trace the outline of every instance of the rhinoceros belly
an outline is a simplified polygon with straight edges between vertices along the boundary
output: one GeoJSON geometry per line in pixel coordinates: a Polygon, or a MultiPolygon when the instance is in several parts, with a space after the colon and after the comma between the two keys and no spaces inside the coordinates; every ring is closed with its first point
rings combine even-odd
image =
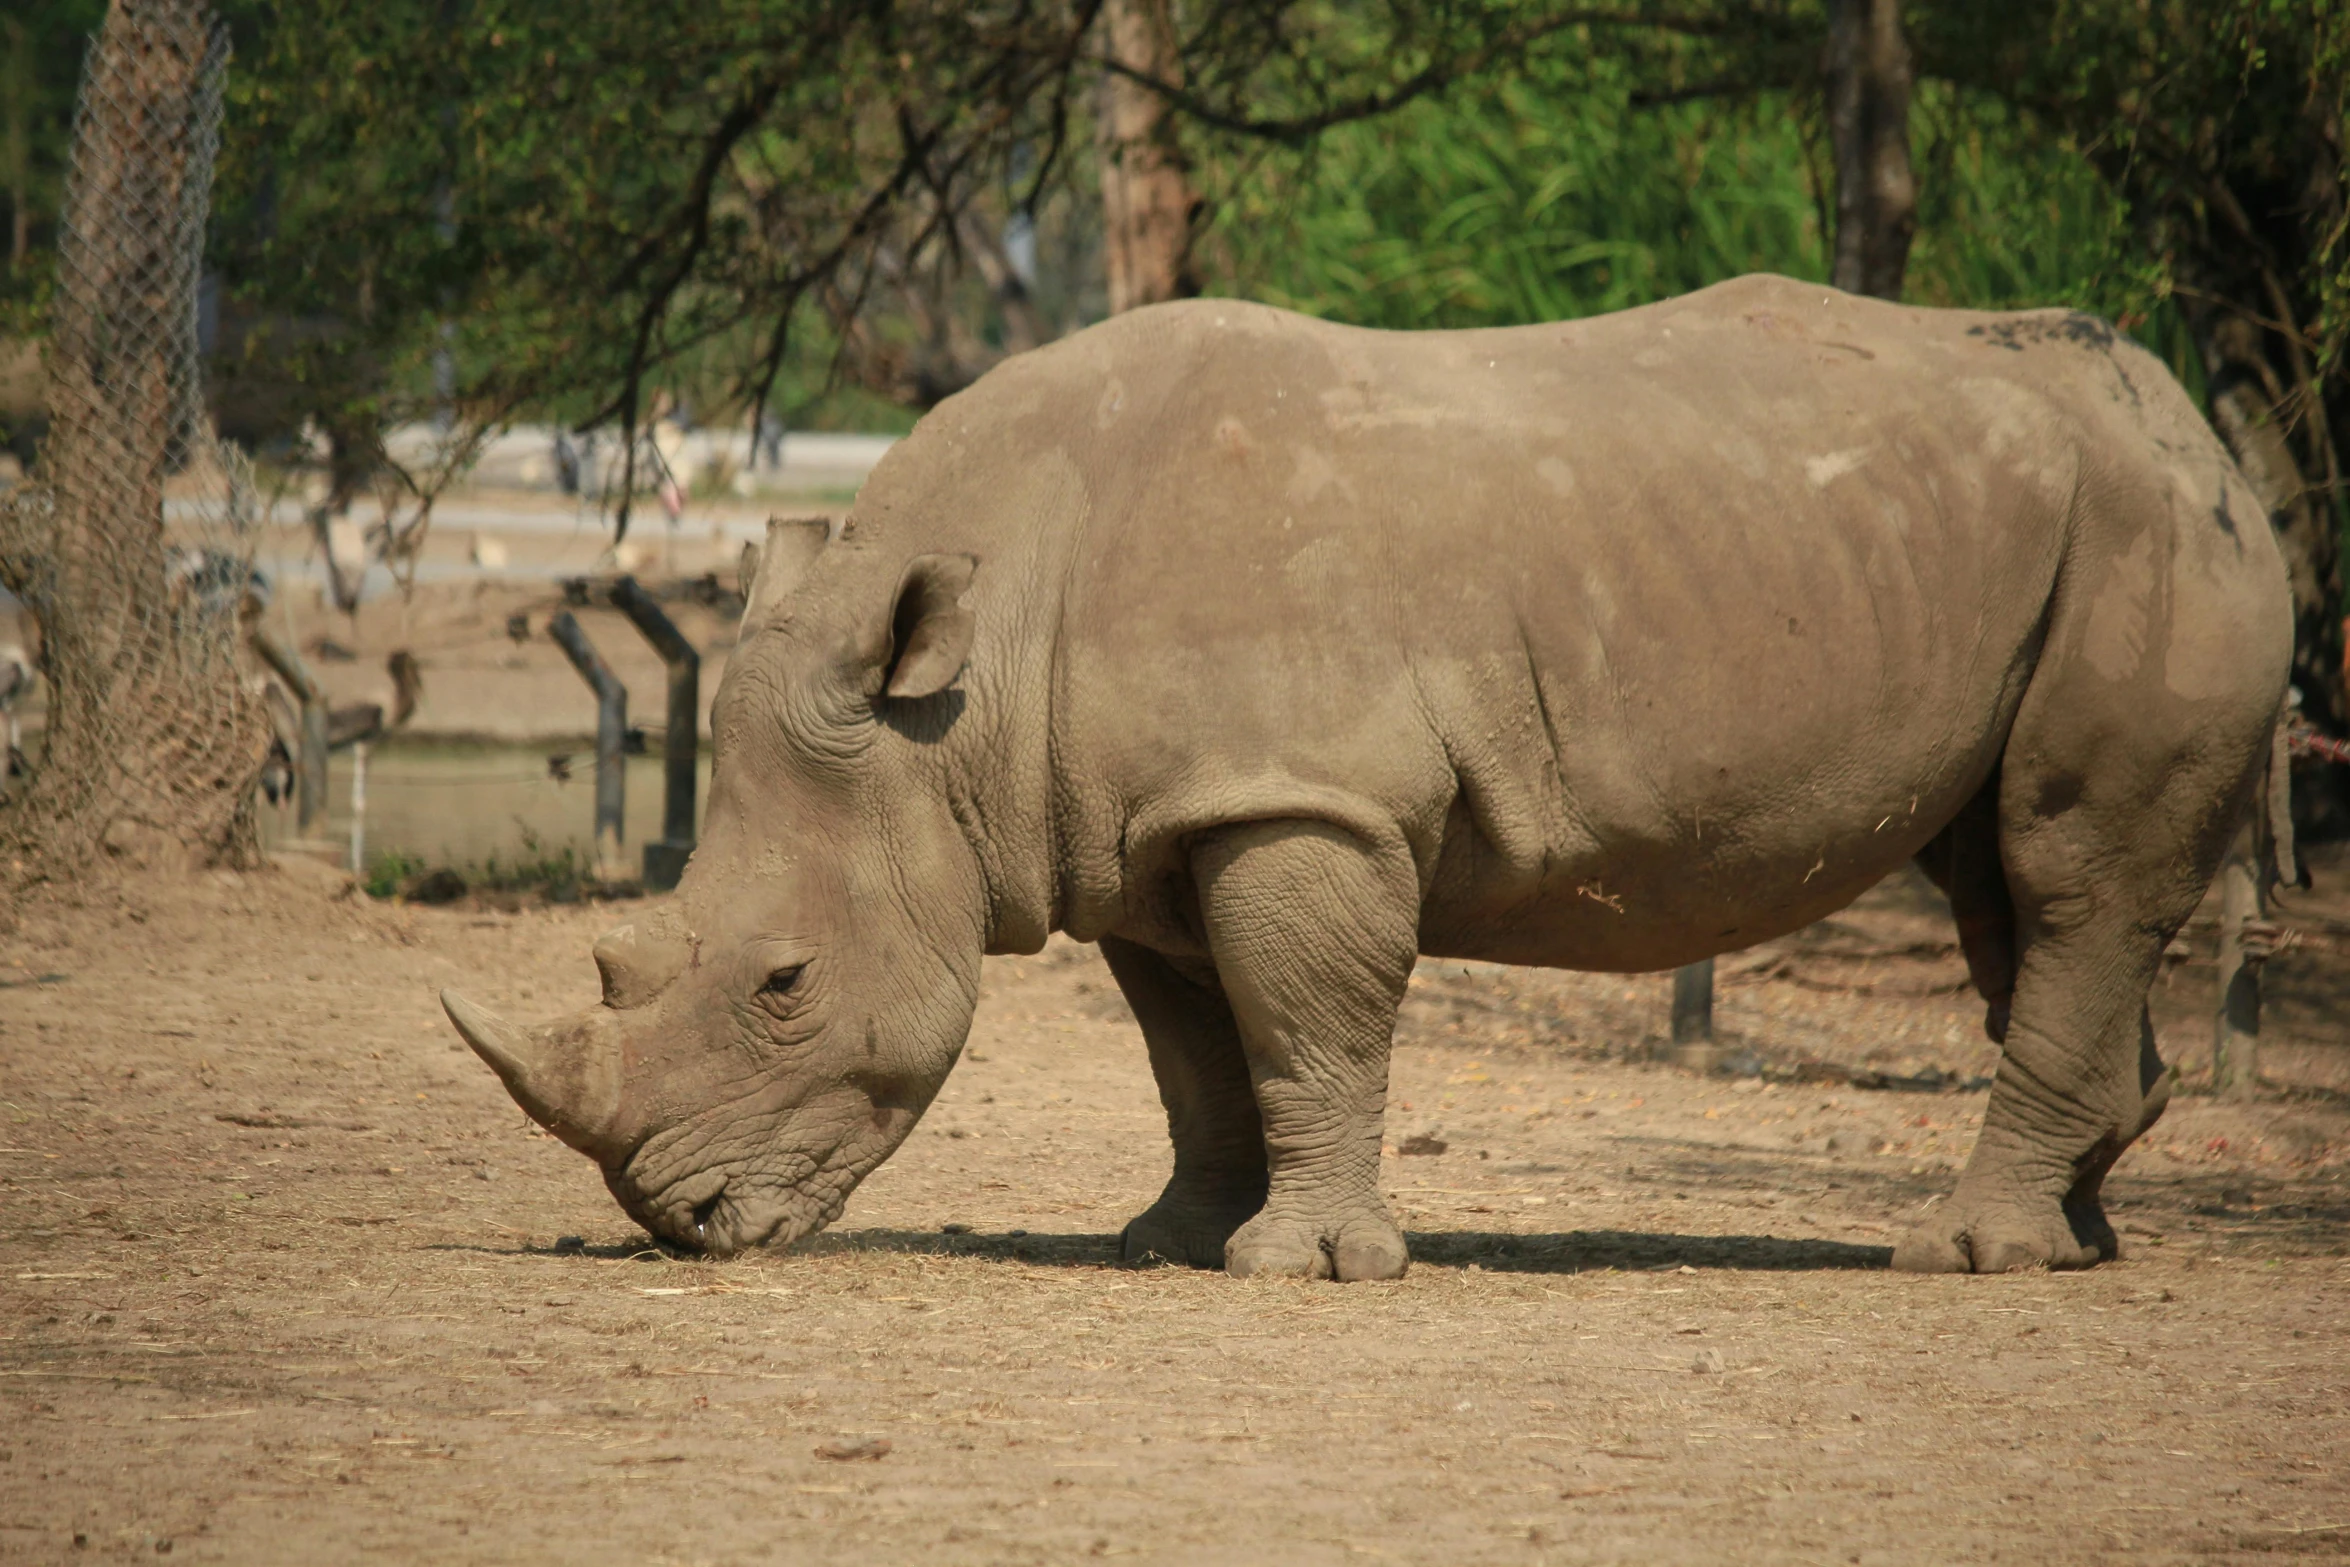
{"type": "Polygon", "coordinates": [[[1584,968],[1650,970],[1770,937],[1838,907],[1924,845],[1986,780],[2026,686],[2086,465],[2068,393],[2033,362],[1984,346],[1956,315],[1924,323],[1785,280],[1752,280],[1667,306],[1560,326],[1449,334],[1370,334],[1233,312],[1211,318],[1196,365],[1167,384],[1127,461],[1091,463],[1091,519],[1065,611],[1071,653],[1056,719],[1097,788],[1072,791],[1123,868],[1096,906],[1106,929],[1189,835],[1222,819],[1304,814],[1401,835],[1424,868],[1423,944],[1431,952],[1584,968]]]}
{"type": "Polygon", "coordinates": [[[1417,538],[1405,580],[1441,584],[1406,621],[1413,670],[1458,781],[1422,926],[1428,950],[1512,962],[1623,970],[1657,969],[1780,934],[1838,908],[1921,848],[1985,782],[2021,699],[2064,541],[2063,453],[2032,448],[1993,459],[1986,422],[1918,378],[1890,374],[1865,406],[1823,421],[1803,413],[1822,397],[1742,398],[1702,384],[1628,393],[1580,416],[1513,468],[1496,460],[1434,546],[1417,538]],[[1436,558],[1467,539],[1506,568],[1466,584],[1436,558]]]}

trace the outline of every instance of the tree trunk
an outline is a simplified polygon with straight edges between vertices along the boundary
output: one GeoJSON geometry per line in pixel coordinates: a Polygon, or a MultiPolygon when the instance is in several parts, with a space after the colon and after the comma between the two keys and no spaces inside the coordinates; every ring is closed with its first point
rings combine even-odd
{"type": "Polygon", "coordinates": [[[235,505],[210,512],[200,497],[241,472],[202,431],[195,305],[228,39],[200,0],[116,0],[89,50],[59,226],[57,288],[46,360],[51,425],[34,476],[0,511],[0,576],[40,620],[49,702],[44,750],[30,786],[0,821],[0,874],[69,874],[102,850],[148,859],[184,851],[203,863],[248,863],[259,856],[253,796],[266,741],[265,712],[240,679],[239,647],[250,573],[235,505]],[[182,513],[170,531],[183,550],[168,553],[165,483],[182,513]]]}
{"type": "Polygon", "coordinates": [[[1916,190],[1909,154],[1908,118],[1913,76],[1896,0],[1831,0],[1828,44],[1824,63],[1825,93],[1836,175],[1836,230],[1831,282],[1848,292],[1898,300],[1916,220],[1916,190]]]}
{"type": "MultiPolygon", "coordinates": [[[[1109,305],[1112,314],[1199,293],[1191,257],[1191,230],[1197,206],[1167,104],[1155,91],[1113,71],[1102,80],[1098,139],[1109,305]]],[[[1181,67],[1169,0],[1107,0],[1102,14],[1110,57],[1139,73],[1169,85],[1181,85],[1181,67]]]]}

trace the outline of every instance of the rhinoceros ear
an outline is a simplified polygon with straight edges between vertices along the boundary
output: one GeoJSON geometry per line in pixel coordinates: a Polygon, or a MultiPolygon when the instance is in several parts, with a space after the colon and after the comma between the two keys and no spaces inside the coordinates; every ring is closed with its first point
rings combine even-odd
{"type": "Polygon", "coordinates": [[[745,544],[740,578],[746,603],[737,641],[747,641],[771,621],[777,608],[799,583],[830,537],[830,523],[823,517],[770,518],[765,545],[745,544]]]}
{"type": "Polygon", "coordinates": [[[887,647],[880,662],[887,673],[882,688],[887,697],[905,699],[928,697],[947,687],[962,670],[970,654],[976,630],[976,615],[957,602],[970,587],[978,566],[977,557],[965,554],[931,554],[914,557],[905,568],[893,602],[887,647]]]}

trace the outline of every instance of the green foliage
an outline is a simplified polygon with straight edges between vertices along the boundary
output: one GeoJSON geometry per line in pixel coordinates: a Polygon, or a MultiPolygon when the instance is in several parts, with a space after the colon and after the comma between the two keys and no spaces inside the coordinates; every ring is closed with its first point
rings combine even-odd
{"type": "Polygon", "coordinates": [[[1773,270],[1816,279],[1825,275],[1824,249],[1799,137],[1782,117],[1702,106],[1635,109],[1628,79],[1602,71],[1597,80],[1569,83],[1528,74],[1412,105],[1388,117],[1333,129],[1306,153],[1267,155],[1220,191],[1209,255],[1221,262],[1219,288],[1355,323],[1397,328],[1493,325],[1585,315],[1658,299],[1746,271],[1773,270]]]}
{"type": "MultiPolygon", "coordinates": [[[[1497,325],[1579,316],[1649,302],[1753,270],[1821,280],[1827,273],[1822,157],[1800,101],[1781,92],[1748,102],[1639,105],[1633,78],[1600,62],[1569,72],[1525,70],[1488,90],[1464,88],[1379,119],[1330,130],[1307,152],[1263,154],[1223,176],[1208,246],[1219,289],[1361,324],[1398,328],[1497,325]]],[[[1927,83],[1912,122],[1922,201],[1906,296],[1924,304],[1986,308],[2069,304],[2142,328],[2162,311],[2160,275],[2135,254],[2124,204],[2069,142],[2000,100],[1927,83]]]]}
{"type": "Polygon", "coordinates": [[[2029,0],[2012,6],[1919,6],[1910,22],[1921,68],[1960,87],[2013,104],[2053,138],[2078,146],[2127,211],[2131,249],[2160,287],[2193,289],[2196,306],[2248,286],[2244,301],[2279,292],[2313,349],[2317,374],[2334,374],[2350,339],[2350,167],[2343,159],[2345,113],[2350,107],[2350,8],[2335,0],[2029,0]]]}
{"type": "Polygon", "coordinates": [[[17,335],[34,327],[47,283],[83,45],[103,17],[105,0],[11,0],[0,14],[0,214],[0,336],[17,335]],[[21,260],[12,252],[20,225],[27,248],[21,260]]]}
{"type": "Polygon", "coordinates": [[[2133,266],[2125,207],[2071,142],[1999,100],[1929,81],[1920,88],[1913,110],[1913,163],[1919,190],[1919,224],[1907,268],[1904,297],[1927,305],[1996,308],[2069,305],[2113,318],[2144,313],[2153,302],[2143,272],[2133,266]]]}
{"type": "Polygon", "coordinates": [[[1930,80],[1921,85],[1913,112],[1914,166],[1918,183],[1919,224],[1906,272],[1904,297],[1921,305],[1986,309],[2070,306],[2115,322],[2164,359],[2191,392],[2202,394],[2203,365],[2172,296],[2167,266],[2140,246],[2128,204],[2068,134],[1997,97],[1930,80]]]}
{"type": "Polygon", "coordinates": [[[466,866],[461,873],[470,887],[477,892],[538,894],[554,902],[577,902],[584,888],[596,885],[591,868],[571,844],[549,850],[532,830],[521,829],[521,854],[507,862],[492,853],[479,866],[466,866]]]}
{"type": "MultiPolygon", "coordinates": [[[[855,322],[909,397],[952,389],[932,363],[969,297],[925,299],[926,281],[970,246],[969,214],[996,228],[1017,211],[1045,222],[1088,158],[1098,7],[1009,0],[714,0],[671,14],[600,0],[556,8],[520,0],[241,0],[245,35],[222,185],[222,268],[256,318],[243,339],[253,358],[288,367],[319,403],[361,405],[369,388],[390,389],[384,419],[422,412],[447,376],[459,408],[486,421],[526,408],[575,420],[635,417],[656,379],[699,388],[697,406],[757,399],[781,383],[796,403],[820,395],[834,362],[822,328],[855,322]],[[917,328],[872,320],[866,306],[894,293],[917,328]]],[[[1439,0],[1360,6],[1266,0],[1204,9],[1185,44],[1186,113],[1296,143],[1319,127],[1376,112],[1535,47],[1582,53],[1576,10],[1507,0],[1439,0]]],[[[1610,34],[1662,74],[1811,43],[1797,0],[1709,0],[1721,21],[1661,45],[1618,26],[1610,34]]],[[[1041,337],[1077,324],[1076,310],[1040,297],[1041,337]]],[[[1632,0],[1623,17],[1678,14],[1652,0],[1632,0]]],[[[999,320],[979,336],[1013,347],[999,320]]]]}
{"type": "Polygon", "coordinates": [[[579,902],[584,894],[606,892],[581,854],[569,844],[549,849],[531,828],[520,828],[521,852],[510,859],[493,854],[476,863],[434,865],[422,856],[392,850],[375,856],[360,884],[369,896],[380,899],[398,897],[430,902],[449,902],[469,894],[502,898],[535,897],[558,903],[579,902]]]}
{"type": "MultiPolygon", "coordinates": [[[[228,0],[240,41],[219,190],[216,261],[239,301],[232,346],[294,380],[325,419],[410,417],[438,401],[437,373],[477,417],[629,415],[653,378],[715,413],[766,387],[814,423],[869,424],[890,405],[833,381],[842,353],[916,360],[947,316],[998,348],[1006,337],[988,290],[913,294],[969,244],[957,215],[1060,211],[1078,227],[1090,192],[1091,8],[991,3],[720,0],[658,17],[606,0],[553,9],[523,0],[228,0]]],[[[1823,0],[1632,0],[1608,10],[1517,0],[1264,1],[1190,11],[1181,106],[1214,223],[1202,246],[1214,286],[1337,317],[1398,327],[1536,320],[1621,307],[1754,269],[1823,276],[1824,155],[1816,110],[1823,0]]],[[[2119,319],[2176,351],[2180,236],[2227,167],[2254,170],[2259,223],[2312,228],[2297,250],[2264,233],[2324,372],[2339,358],[2350,310],[2350,247],[2290,182],[2309,173],[2309,128],[2332,126],[2336,183],[2350,10],[2332,0],[2050,0],[1986,7],[1931,1],[1905,7],[1922,81],[1915,118],[1922,207],[1909,295],[1927,304],[2073,303],[2119,319]]],[[[100,0],[38,0],[29,11],[51,34],[96,20],[100,0]]],[[[1046,336],[1078,321],[1073,294],[1040,311],[1046,336]]],[[[42,78],[70,88],[72,51],[48,49],[42,78]]],[[[916,397],[922,376],[867,378],[886,395],[916,397]]]]}
{"type": "MultiPolygon", "coordinates": [[[[2350,120],[2350,7],[2337,0],[2033,0],[2011,7],[1920,6],[1914,25],[1920,64],[1961,88],[2000,98],[2079,148],[2126,212],[2125,253],[2195,353],[2171,356],[2210,367],[2214,389],[2253,388],[2252,404],[2271,411],[2303,490],[2264,463],[2296,605],[2295,683],[2305,716],[2329,732],[2350,727],[2350,692],[2344,681],[2343,560],[2350,555],[2350,486],[2343,477],[2350,446],[2350,164],[2343,145],[2350,120]]],[[[2305,832],[2350,833],[2350,771],[2323,768],[2296,797],[2305,832]]]]}
{"type": "Polygon", "coordinates": [[[425,862],[420,858],[400,851],[385,851],[373,857],[361,882],[363,890],[370,896],[378,899],[391,897],[402,891],[409,881],[425,869],[425,862]]]}
{"type": "Polygon", "coordinates": [[[245,299],[311,329],[274,328],[255,348],[282,362],[315,345],[301,375],[391,387],[401,415],[437,398],[436,376],[452,372],[457,405],[486,421],[526,408],[576,420],[637,416],[657,375],[709,380],[753,398],[773,385],[811,302],[852,309],[894,238],[898,265],[934,218],[1004,171],[1014,144],[1055,145],[1065,124],[1074,38],[1060,13],[1019,4],[877,6],[806,0],[721,0],[661,14],[607,0],[557,7],[515,0],[260,1],[252,17],[257,44],[235,82],[234,137],[222,167],[224,266],[245,299]]]}

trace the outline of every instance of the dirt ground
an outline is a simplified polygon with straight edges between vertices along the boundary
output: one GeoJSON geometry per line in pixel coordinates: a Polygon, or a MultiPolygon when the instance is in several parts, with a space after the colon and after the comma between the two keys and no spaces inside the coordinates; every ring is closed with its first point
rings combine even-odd
{"type": "Polygon", "coordinates": [[[1166,1141],[1135,1028],[1091,948],[993,961],[968,1057],[906,1147],[861,1190],[838,1229],[795,1252],[714,1263],[665,1258],[618,1212],[587,1162],[534,1130],[449,1031],[432,997],[446,983],[526,1017],[593,1002],[588,942],[616,911],[372,905],[318,867],[123,888],[17,911],[0,964],[0,1561],[156,1556],[219,1562],[1054,1562],[1099,1556],[1187,1562],[2199,1562],[2350,1559],[2350,913],[2338,860],[2272,972],[2271,1095],[2244,1107],[2201,1098],[2209,963],[2180,963],[2159,992],[2165,1046],[2190,1090],[2110,1183],[2128,1259],[2086,1274],[1914,1279],[1885,1271],[1892,1239],[1951,1183],[1979,1120],[1992,1057],[1927,894],[1905,882],[1802,937],[1725,964],[1719,1018],[1743,1077],[1702,1077],[1644,1060],[1665,1017],[1667,982],[1425,964],[1398,1030],[1386,1175],[1418,1260],[1398,1284],[1337,1286],[1114,1267],[1115,1233],[1163,1179],[1166,1141]],[[832,1461],[818,1447],[873,1439],[887,1456],[832,1461]],[[1957,1081],[1943,1093],[1855,1087],[1855,1081],[1957,1081]]]}

